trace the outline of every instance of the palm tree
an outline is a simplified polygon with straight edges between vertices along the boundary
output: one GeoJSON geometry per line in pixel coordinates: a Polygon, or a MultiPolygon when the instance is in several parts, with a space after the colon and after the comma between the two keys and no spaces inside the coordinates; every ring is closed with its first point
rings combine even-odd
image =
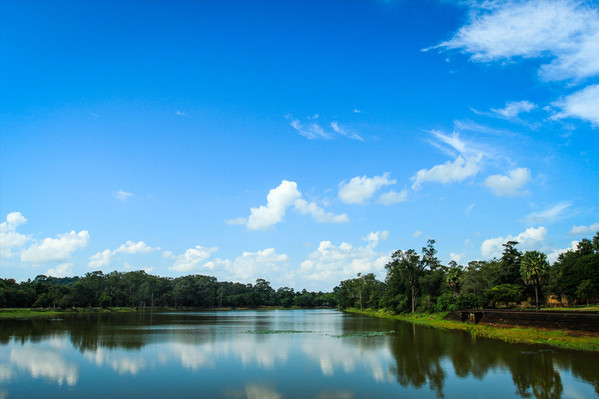
{"type": "Polygon", "coordinates": [[[539,287],[544,284],[548,273],[549,267],[545,254],[538,251],[527,251],[521,259],[520,272],[525,284],[530,285],[534,285],[535,289],[536,303],[536,310],[540,311],[539,300],[539,287]]]}

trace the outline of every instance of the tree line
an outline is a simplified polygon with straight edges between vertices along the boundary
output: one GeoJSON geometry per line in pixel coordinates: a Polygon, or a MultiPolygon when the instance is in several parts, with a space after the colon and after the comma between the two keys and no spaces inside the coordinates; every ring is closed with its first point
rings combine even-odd
{"type": "Polygon", "coordinates": [[[124,273],[116,271],[106,274],[100,271],[93,271],[82,277],[69,277],[61,278],[38,275],[35,279],[18,283],[13,279],[0,279],[0,307],[16,308],[45,307],[59,308],[82,307],[172,307],[176,308],[189,307],[203,308],[277,306],[284,307],[319,307],[337,305],[331,293],[299,291],[284,286],[275,291],[265,279],[258,279],[255,284],[244,284],[236,282],[219,281],[214,277],[202,275],[191,275],[175,278],[162,277],[149,274],[143,271],[133,271],[124,273]]]}
{"type": "Polygon", "coordinates": [[[371,273],[342,281],[331,293],[298,291],[288,287],[273,289],[268,281],[259,278],[254,284],[220,281],[214,277],[202,275],[191,275],[175,278],[155,276],[141,271],[104,273],[100,271],[89,272],[82,277],[67,277],[61,278],[39,275],[35,279],[18,283],[13,279],[0,279],[0,307],[48,307],[59,308],[82,307],[162,307],[233,308],[267,306],[290,307],[325,307],[386,309],[396,313],[446,311],[469,308],[514,306],[530,299],[538,307],[553,295],[562,306],[564,299],[570,304],[584,304],[599,299],[599,232],[592,240],[585,238],[579,242],[576,249],[563,252],[551,266],[545,254],[538,251],[521,252],[516,241],[506,241],[501,258],[484,261],[473,261],[464,266],[452,261],[447,265],[441,265],[432,239],[419,253],[412,249],[395,251],[385,267],[387,272],[385,280],[381,282],[371,273]]]}
{"type": "Polygon", "coordinates": [[[569,304],[588,304],[599,299],[599,232],[592,240],[585,238],[580,241],[575,249],[562,253],[553,264],[549,264],[546,254],[538,251],[521,252],[517,249],[518,241],[509,241],[503,244],[504,249],[501,258],[484,261],[473,261],[464,266],[452,261],[443,266],[436,255],[435,240],[430,240],[419,254],[413,249],[395,251],[385,267],[387,272],[384,282],[377,280],[374,274],[360,274],[355,278],[344,280],[333,291],[339,308],[386,309],[396,313],[407,312],[437,312],[471,308],[520,306],[523,302],[529,302],[539,308],[552,295],[560,305],[569,304]]]}

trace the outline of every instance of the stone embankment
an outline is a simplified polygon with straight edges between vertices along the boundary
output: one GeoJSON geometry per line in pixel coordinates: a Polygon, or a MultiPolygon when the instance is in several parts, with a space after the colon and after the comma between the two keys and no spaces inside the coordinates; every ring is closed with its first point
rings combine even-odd
{"type": "Polygon", "coordinates": [[[555,329],[562,330],[575,330],[599,333],[599,312],[593,311],[567,311],[551,310],[549,311],[519,310],[475,309],[468,309],[449,313],[445,318],[464,322],[502,325],[508,325],[537,328],[555,329]]]}

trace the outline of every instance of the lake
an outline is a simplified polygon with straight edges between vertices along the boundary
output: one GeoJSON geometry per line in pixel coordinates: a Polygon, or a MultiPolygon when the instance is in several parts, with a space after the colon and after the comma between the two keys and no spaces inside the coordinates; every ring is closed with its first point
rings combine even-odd
{"type": "Polygon", "coordinates": [[[166,397],[278,399],[289,398],[307,398],[328,399],[421,397],[426,398],[504,398],[508,397],[565,398],[594,398],[599,396],[599,356],[595,353],[560,350],[544,347],[505,343],[398,321],[342,313],[334,310],[251,310],[247,311],[153,312],[86,314],[24,320],[0,320],[0,398],[161,398],[166,397]]]}

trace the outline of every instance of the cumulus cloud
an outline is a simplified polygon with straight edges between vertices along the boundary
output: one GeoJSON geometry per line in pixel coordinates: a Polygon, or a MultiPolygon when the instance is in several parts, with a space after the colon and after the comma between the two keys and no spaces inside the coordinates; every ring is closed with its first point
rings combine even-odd
{"type": "Polygon", "coordinates": [[[44,263],[65,261],[69,259],[72,253],[78,249],[85,248],[89,241],[89,234],[86,230],[78,233],[72,232],[58,235],[58,238],[46,238],[40,243],[34,244],[26,250],[22,250],[20,259],[24,262],[29,262],[39,264],[44,263]]]}
{"type": "Polygon", "coordinates": [[[567,201],[564,201],[549,207],[541,211],[531,213],[525,217],[526,222],[532,224],[549,223],[564,217],[565,211],[571,207],[571,202],[567,201]]]}
{"type": "Polygon", "coordinates": [[[114,197],[122,201],[125,201],[134,196],[134,194],[132,193],[126,192],[122,190],[120,190],[115,193],[114,192],[114,197]]]}
{"type": "Polygon", "coordinates": [[[175,263],[169,269],[174,271],[183,272],[189,272],[200,269],[202,265],[201,264],[203,261],[210,257],[212,253],[216,252],[219,249],[216,247],[212,247],[208,248],[200,246],[196,246],[195,248],[191,248],[187,249],[185,253],[181,255],[175,257],[175,263]]]}
{"type": "Polygon", "coordinates": [[[109,265],[113,257],[119,253],[131,255],[132,254],[142,254],[149,253],[155,250],[159,250],[159,248],[153,248],[149,246],[143,241],[134,242],[129,240],[113,251],[107,249],[91,256],[87,267],[94,268],[101,268],[109,265]]]}
{"type": "Polygon", "coordinates": [[[599,231],[599,223],[593,223],[592,225],[586,226],[582,225],[578,226],[572,226],[572,228],[569,233],[569,234],[578,235],[590,235],[594,234],[599,231]]]}
{"type": "Polygon", "coordinates": [[[553,106],[561,108],[561,111],[552,117],[554,119],[573,118],[577,118],[588,121],[595,127],[599,127],[599,85],[590,85],[583,89],[561,99],[552,104],[553,106]]]}
{"type": "Polygon", "coordinates": [[[388,238],[388,231],[382,231],[380,232],[373,232],[364,238],[368,245],[356,247],[346,242],[335,245],[330,241],[321,241],[317,250],[313,251],[301,264],[298,273],[301,277],[311,281],[317,281],[322,283],[335,284],[342,280],[354,277],[359,273],[369,273],[382,274],[385,265],[389,259],[389,254],[376,251],[376,247],[380,241],[388,238]]]}
{"type": "Polygon", "coordinates": [[[254,252],[244,252],[232,262],[225,265],[228,271],[233,278],[243,281],[256,280],[254,279],[264,277],[265,273],[270,273],[278,271],[280,266],[289,260],[287,254],[277,254],[274,248],[268,248],[254,252]]]}
{"type": "Polygon", "coordinates": [[[46,275],[56,277],[66,277],[72,275],[73,265],[73,263],[62,263],[55,267],[56,268],[51,268],[47,270],[46,275]]]}
{"type": "Polygon", "coordinates": [[[346,214],[342,214],[336,215],[330,212],[326,212],[319,206],[313,202],[309,203],[302,199],[297,199],[294,203],[294,207],[302,214],[307,214],[312,216],[315,221],[322,223],[340,223],[349,222],[349,218],[346,214]]]}
{"type": "Polygon", "coordinates": [[[350,204],[364,204],[366,200],[370,199],[379,189],[387,185],[391,185],[396,183],[396,180],[391,180],[389,171],[381,176],[376,176],[369,178],[366,176],[358,176],[353,178],[347,183],[344,181],[339,184],[339,198],[344,202],[350,204]]]}
{"type": "Polygon", "coordinates": [[[148,253],[153,251],[154,249],[146,244],[144,241],[139,241],[135,243],[129,240],[124,244],[114,251],[117,253],[133,254],[142,253],[148,253]]]}
{"type": "Polygon", "coordinates": [[[301,193],[298,191],[296,182],[283,180],[279,186],[270,190],[267,196],[267,205],[256,208],[251,208],[251,213],[248,219],[247,227],[252,230],[264,229],[280,222],[285,215],[286,211],[295,201],[301,197],[301,193]]]}
{"type": "Polygon", "coordinates": [[[90,257],[90,261],[88,263],[88,267],[98,269],[109,265],[113,255],[112,251],[108,249],[104,250],[95,254],[90,257]]]}
{"type": "Polygon", "coordinates": [[[547,259],[550,263],[554,263],[558,258],[560,254],[570,251],[574,251],[578,248],[579,241],[573,241],[572,240],[570,248],[559,249],[555,249],[549,253],[548,252],[547,259]]]}
{"type": "Polygon", "coordinates": [[[482,159],[482,155],[481,155],[464,158],[460,155],[453,161],[448,161],[443,164],[434,166],[430,169],[421,169],[411,178],[413,182],[412,189],[419,190],[424,182],[437,182],[445,184],[453,182],[460,182],[477,174],[480,169],[480,162],[482,159]]]}
{"type": "Polygon", "coordinates": [[[390,190],[389,192],[382,194],[379,198],[377,202],[383,205],[391,205],[407,201],[408,199],[408,191],[403,189],[400,193],[393,190],[390,190]]]}
{"type": "Polygon", "coordinates": [[[19,212],[11,212],[6,217],[6,221],[1,223],[0,224],[0,258],[11,258],[13,255],[12,250],[23,246],[30,238],[27,236],[16,232],[17,227],[27,222],[27,219],[19,212]]]}
{"type": "Polygon", "coordinates": [[[471,60],[478,62],[503,61],[519,57],[526,58],[542,58],[549,61],[542,65],[539,72],[541,77],[546,80],[580,79],[597,75],[599,71],[599,14],[596,9],[582,2],[570,0],[535,0],[525,1],[477,2],[471,10],[471,20],[464,26],[449,40],[438,45],[437,48],[458,49],[471,56],[471,60]]]}
{"type": "Polygon", "coordinates": [[[542,249],[547,232],[547,228],[541,226],[537,228],[530,227],[516,236],[509,235],[505,237],[500,237],[488,239],[483,242],[481,246],[481,253],[483,257],[488,258],[496,257],[500,258],[503,251],[503,244],[509,241],[517,241],[519,249],[524,251],[529,250],[537,250],[542,249]]]}
{"type": "Polygon", "coordinates": [[[529,182],[531,177],[529,169],[525,168],[517,168],[509,172],[508,175],[491,175],[485,180],[484,185],[490,189],[496,196],[519,196],[528,194],[528,191],[521,191],[521,189],[525,184],[529,182]]]}
{"type": "Polygon", "coordinates": [[[336,215],[326,211],[314,202],[308,202],[301,198],[302,195],[297,188],[297,184],[292,181],[283,180],[279,186],[270,190],[267,196],[267,205],[256,208],[251,208],[251,213],[247,221],[247,228],[251,230],[256,230],[265,229],[282,221],[288,208],[292,207],[300,213],[305,215],[309,215],[318,222],[323,223],[335,223],[348,222],[350,218],[345,214],[336,215]]]}

